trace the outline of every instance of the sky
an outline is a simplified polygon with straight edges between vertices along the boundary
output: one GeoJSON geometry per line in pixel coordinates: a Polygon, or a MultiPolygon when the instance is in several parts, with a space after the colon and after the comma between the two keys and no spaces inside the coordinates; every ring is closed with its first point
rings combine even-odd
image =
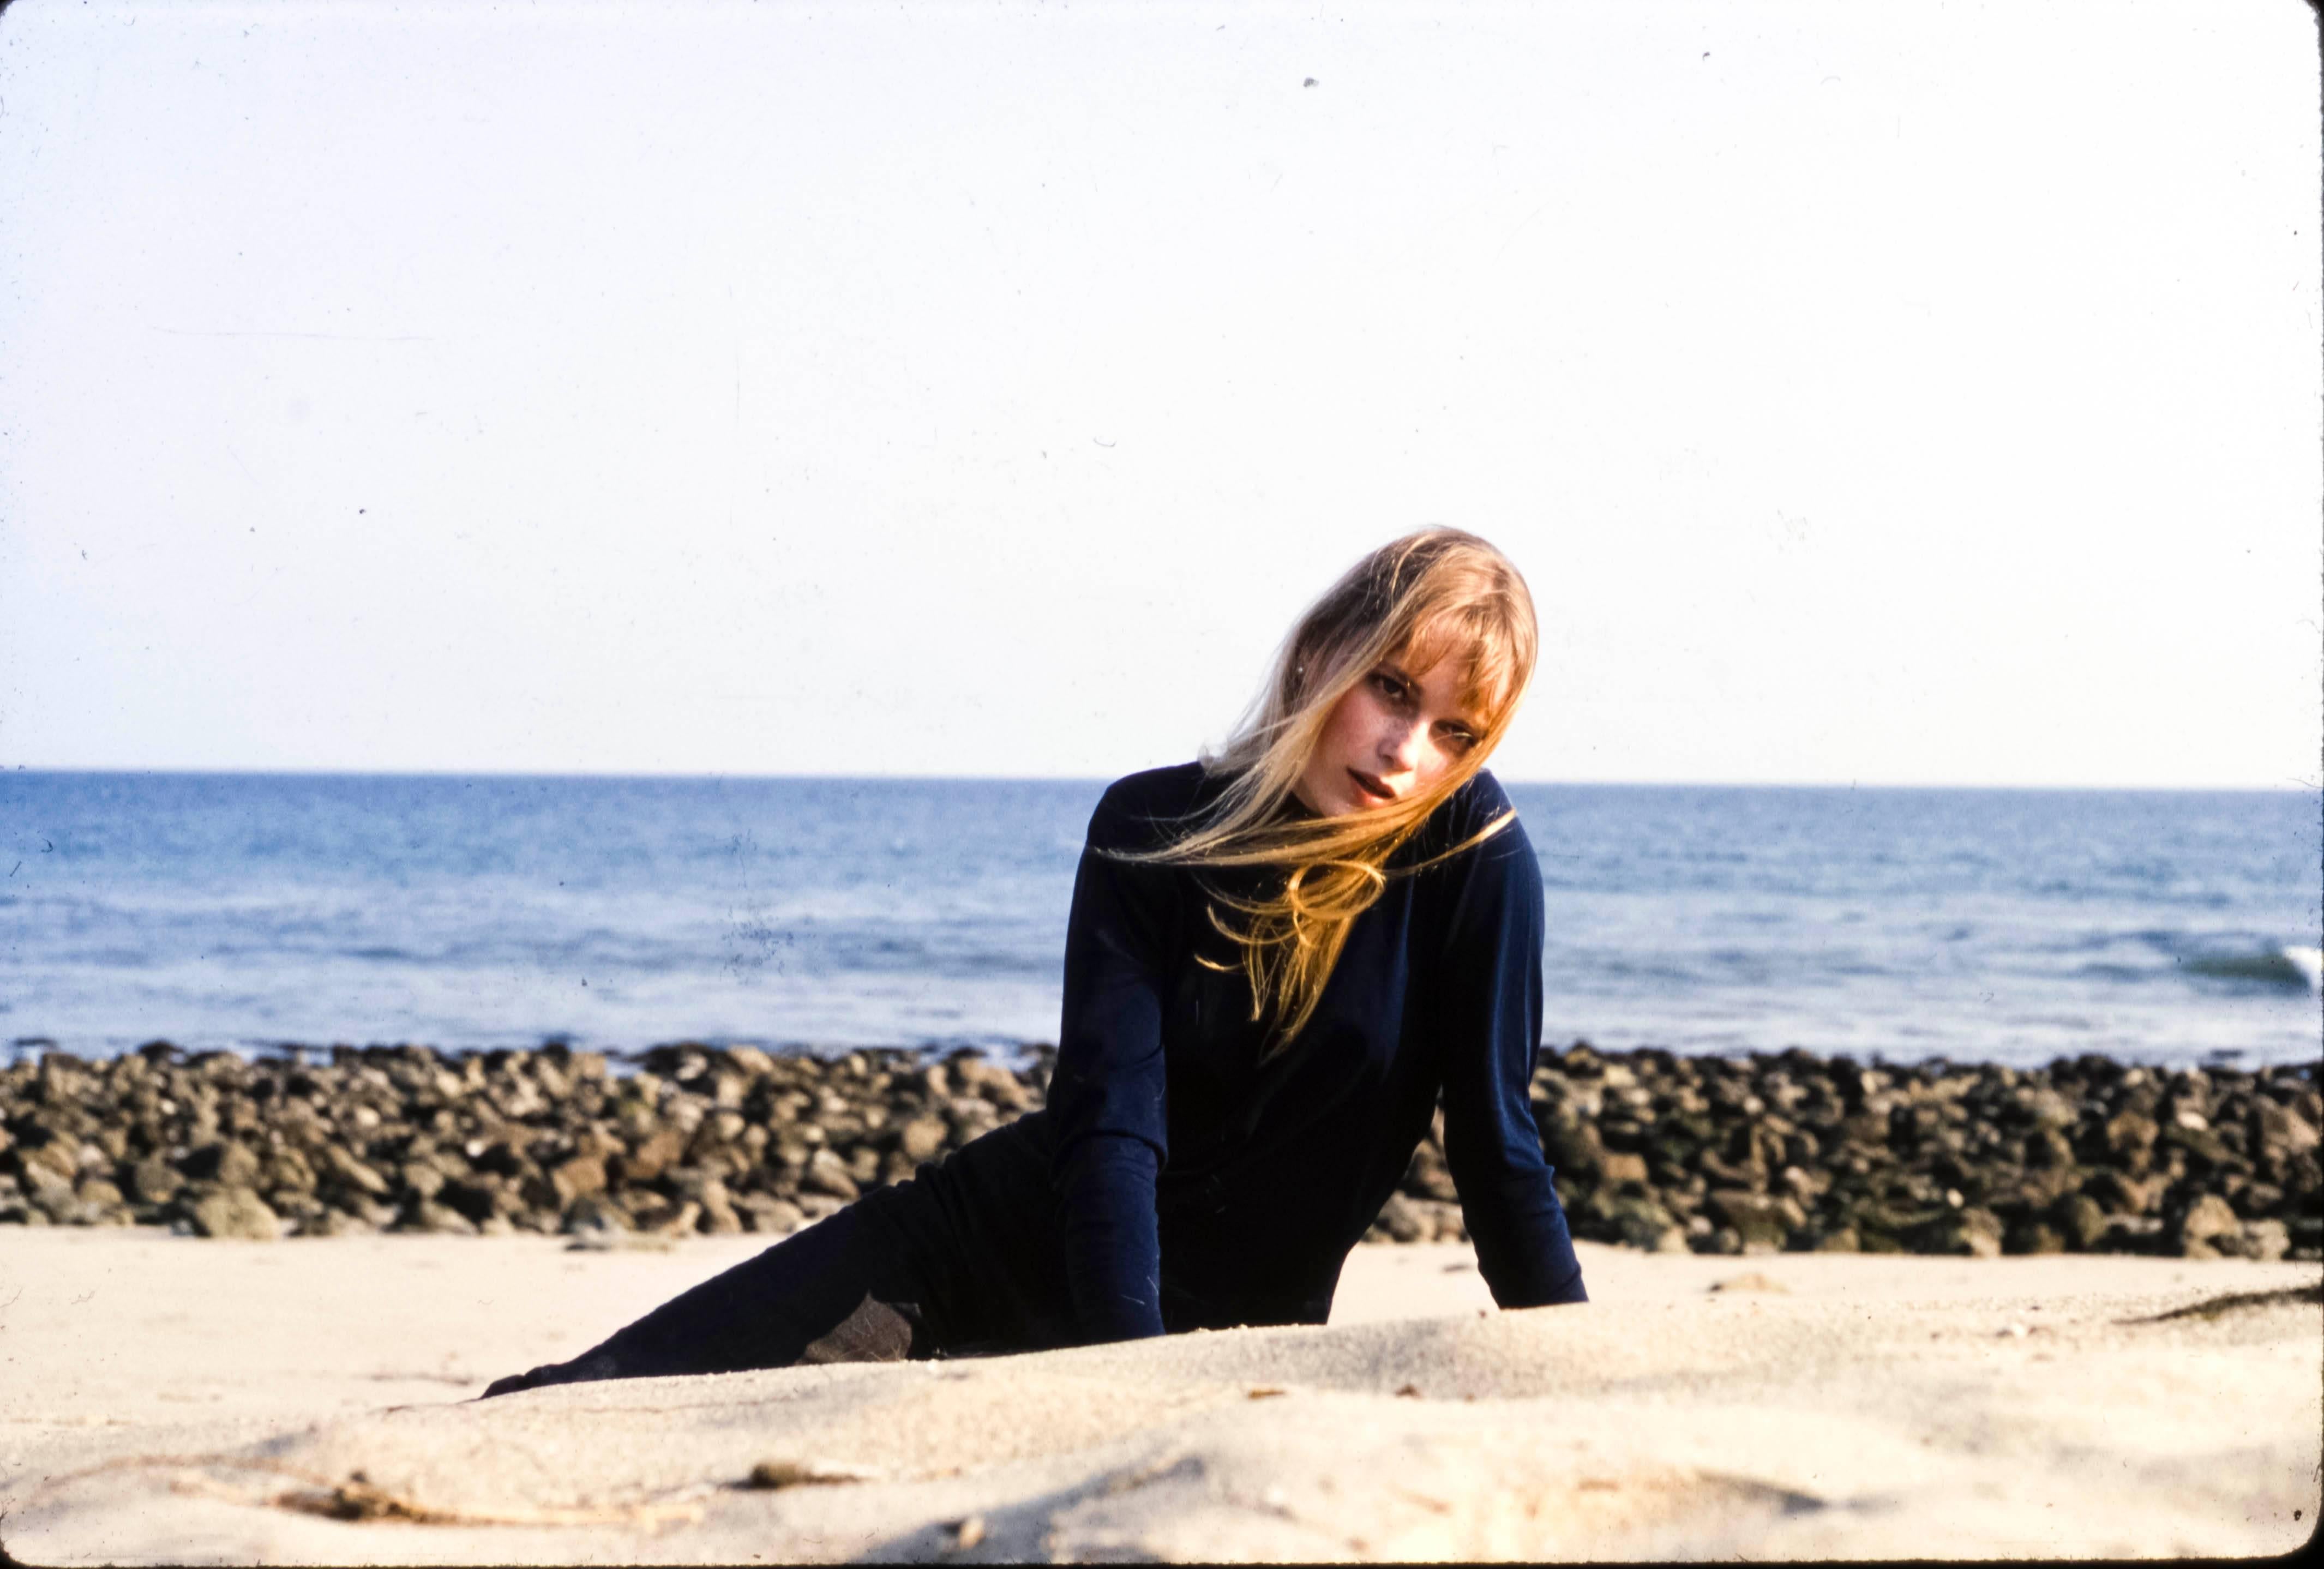
{"type": "Polygon", "coordinates": [[[2299,1],[1319,6],[125,5],[20,0],[0,20],[0,767],[1112,777],[1222,740],[1297,613],[1362,552],[1412,527],[1452,523],[1496,540],[1526,574],[1543,617],[1543,667],[1494,767],[1510,780],[2324,788],[2324,381],[2318,318],[2319,97],[2315,21],[2299,1]]]}

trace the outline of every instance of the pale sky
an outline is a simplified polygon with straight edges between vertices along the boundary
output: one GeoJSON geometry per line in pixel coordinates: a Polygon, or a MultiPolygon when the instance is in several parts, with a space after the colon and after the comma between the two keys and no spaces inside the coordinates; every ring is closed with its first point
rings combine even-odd
{"type": "Polygon", "coordinates": [[[1512,780],[2319,786],[2319,163],[2316,23],[2299,0],[1391,6],[89,5],[21,0],[0,21],[0,767],[1108,776],[1184,758],[1226,732],[1296,613],[1363,549],[1426,522],[1475,529],[1517,559],[1545,615],[1544,669],[1496,769],[1512,780]]]}

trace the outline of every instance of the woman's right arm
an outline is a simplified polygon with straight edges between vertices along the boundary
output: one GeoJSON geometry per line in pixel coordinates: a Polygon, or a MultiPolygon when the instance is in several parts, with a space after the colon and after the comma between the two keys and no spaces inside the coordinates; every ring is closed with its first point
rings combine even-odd
{"type": "Polygon", "coordinates": [[[1141,841],[1111,789],[1093,815],[1075,881],[1066,941],[1059,1053],[1048,1095],[1049,1114],[1059,1132],[1053,1172],[1076,1318],[1087,1343],[1160,1335],[1159,1255],[1155,1184],[1167,1154],[1166,1082],[1161,1038],[1162,997],[1176,896],[1175,874],[1163,868],[1121,862],[1102,853],[1141,841]]]}

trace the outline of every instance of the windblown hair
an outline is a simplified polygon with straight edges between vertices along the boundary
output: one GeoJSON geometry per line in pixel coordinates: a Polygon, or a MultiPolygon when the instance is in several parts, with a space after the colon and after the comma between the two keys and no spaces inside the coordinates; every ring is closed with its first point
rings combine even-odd
{"type": "MultiPolygon", "coordinates": [[[[1227,776],[1222,790],[1180,835],[1157,849],[1124,855],[1133,861],[1195,867],[1279,866],[1282,881],[1259,897],[1238,898],[1213,891],[1209,919],[1237,946],[1253,999],[1253,1020],[1274,1014],[1267,1056],[1286,1047],[1311,1019],[1355,919],[1385,891],[1388,861],[1434,811],[1478,772],[1511,722],[1536,666],[1538,638],[1530,592],[1514,565],[1488,541],[1459,530],[1437,527],[1397,539],[1360,561],[1304,614],[1280,649],[1267,687],[1222,748],[1202,759],[1206,772],[1227,776]],[[1477,726],[1472,745],[1434,785],[1381,806],[1324,818],[1284,809],[1339,700],[1385,660],[1421,672],[1446,658],[1457,661],[1462,705],[1477,726]]],[[[1443,856],[1466,849],[1506,826],[1506,813],[1443,856]]]]}

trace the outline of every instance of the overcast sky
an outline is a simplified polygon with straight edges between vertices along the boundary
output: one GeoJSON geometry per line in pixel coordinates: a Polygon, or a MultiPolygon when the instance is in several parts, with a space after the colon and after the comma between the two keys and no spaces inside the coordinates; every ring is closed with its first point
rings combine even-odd
{"type": "Polygon", "coordinates": [[[1388,6],[130,5],[22,0],[0,22],[0,765],[51,767],[1108,776],[1185,757],[1227,730],[1296,613],[1363,549],[1425,522],[1473,528],[1515,556],[1545,614],[1544,669],[1497,768],[1516,780],[2319,785],[2319,97],[2314,21],[2298,1],[1388,6]]]}

